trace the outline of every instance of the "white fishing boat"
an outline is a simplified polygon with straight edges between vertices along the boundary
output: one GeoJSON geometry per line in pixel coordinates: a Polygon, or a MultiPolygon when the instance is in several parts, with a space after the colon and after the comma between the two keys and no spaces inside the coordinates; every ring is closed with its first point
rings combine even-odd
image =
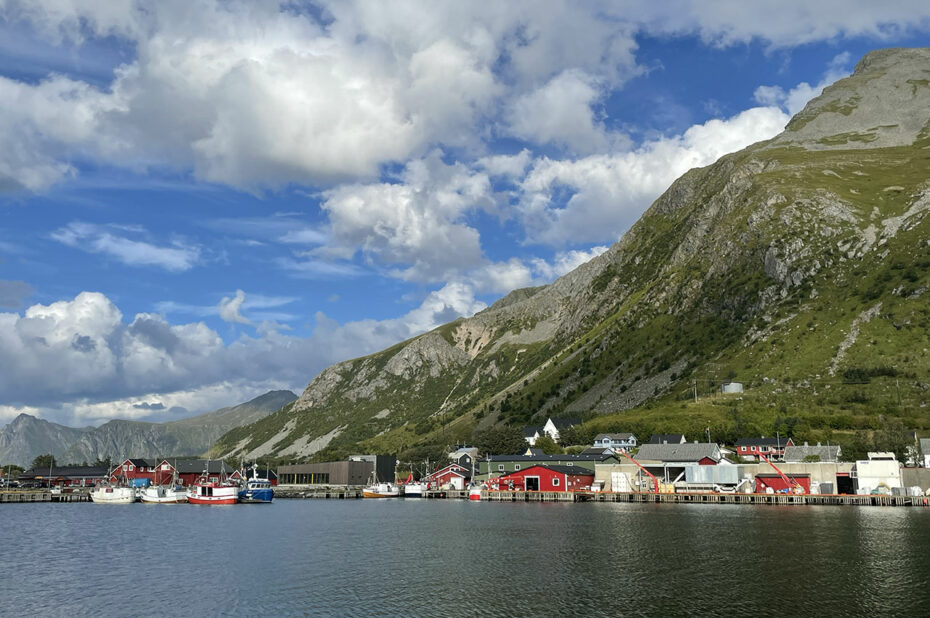
{"type": "Polygon", "coordinates": [[[99,485],[93,489],[90,493],[91,500],[95,503],[102,504],[130,504],[136,501],[135,489],[127,486],[120,486],[108,484],[99,485]]]}
{"type": "Polygon", "coordinates": [[[377,483],[363,489],[363,498],[386,498],[399,497],[400,493],[399,487],[391,483],[377,483]]]}
{"type": "Polygon", "coordinates": [[[228,481],[224,469],[218,478],[211,478],[207,469],[201,477],[191,488],[187,494],[188,502],[192,504],[211,505],[227,505],[236,504],[238,500],[239,486],[235,483],[228,481]]]}
{"type": "Polygon", "coordinates": [[[184,503],[188,501],[187,491],[182,487],[170,486],[153,485],[142,490],[140,498],[142,503],[153,504],[171,504],[184,503]]]}
{"type": "Polygon", "coordinates": [[[421,482],[411,482],[403,485],[404,493],[404,497],[409,498],[418,498],[422,497],[428,488],[428,484],[421,482]]]}

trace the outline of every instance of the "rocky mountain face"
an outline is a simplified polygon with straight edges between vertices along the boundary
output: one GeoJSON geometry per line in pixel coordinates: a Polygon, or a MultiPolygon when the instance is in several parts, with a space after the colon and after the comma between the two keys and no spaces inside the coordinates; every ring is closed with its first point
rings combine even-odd
{"type": "Polygon", "coordinates": [[[885,413],[902,415],[910,426],[923,427],[920,410],[930,398],[927,328],[930,324],[930,221],[930,48],[881,50],[866,55],[851,76],[829,87],[793,118],[781,135],[682,175],[610,250],[546,287],[514,291],[486,310],[370,356],[333,365],[313,379],[295,403],[258,422],[230,432],[214,446],[213,454],[302,458],[324,450],[332,456],[363,448],[399,453],[429,442],[447,444],[469,437],[474,429],[501,423],[521,424],[550,416],[620,415],[646,432],[675,416],[673,431],[741,427],[741,413],[763,418],[790,415],[837,417],[885,413]],[[738,378],[748,388],[746,398],[713,406],[696,400],[728,378],[738,378]],[[849,390],[850,375],[876,379],[870,386],[849,390]]]}
{"type": "Polygon", "coordinates": [[[23,414],[0,431],[0,462],[27,465],[39,454],[53,453],[61,463],[92,461],[107,458],[180,456],[201,455],[221,436],[236,426],[253,423],[297,399],[294,393],[284,390],[269,392],[248,402],[185,419],[163,423],[142,422],[116,419],[95,428],[75,429],[55,424],[23,414]]]}
{"type": "Polygon", "coordinates": [[[54,423],[25,414],[21,414],[0,430],[0,462],[26,466],[38,455],[52,453],[57,457],[61,455],[65,446],[73,443],[86,433],[92,431],[93,427],[81,428],[72,428],[54,423]]]}

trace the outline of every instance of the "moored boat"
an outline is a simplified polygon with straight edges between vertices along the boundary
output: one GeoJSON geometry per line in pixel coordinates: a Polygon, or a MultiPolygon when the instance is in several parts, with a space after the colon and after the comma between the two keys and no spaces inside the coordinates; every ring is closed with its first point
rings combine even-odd
{"type": "Polygon", "coordinates": [[[140,496],[141,502],[151,504],[174,504],[187,502],[188,498],[186,490],[181,487],[167,486],[151,486],[143,489],[140,496]]]}
{"type": "Polygon", "coordinates": [[[404,497],[409,498],[422,498],[429,484],[421,482],[410,482],[403,485],[404,497]]]}
{"type": "Polygon", "coordinates": [[[257,465],[253,464],[252,469],[253,473],[252,478],[248,479],[245,489],[238,492],[238,501],[244,503],[272,503],[274,493],[270,480],[266,478],[259,478],[257,472],[257,465]]]}
{"type": "Polygon", "coordinates": [[[375,483],[363,489],[363,498],[387,498],[398,497],[400,494],[399,487],[391,483],[375,483]]]}
{"type": "Polygon", "coordinates": [[[90,497],[92,502],[100,504],[130,504],[136,501],[135,492],[133,488],[125,486],[119,486],[108,484],[102,484],[94,488],[90,493],[90,497]]]}
{"type": "Polygon", "coordinates": [[[482,499],[482,491],[485,487],[481,485],[475,485],[470,488],[468,496],[468,500],[479,501],[482,499]]]}
{"type": "Polygon", "coordinates": [[[226,481],[214,481],[202,479],[191,487],[187,494],[187,501],[192,504],[213,505],[222,505],[235,504],[238,500],[238,486],[226,481]]]}

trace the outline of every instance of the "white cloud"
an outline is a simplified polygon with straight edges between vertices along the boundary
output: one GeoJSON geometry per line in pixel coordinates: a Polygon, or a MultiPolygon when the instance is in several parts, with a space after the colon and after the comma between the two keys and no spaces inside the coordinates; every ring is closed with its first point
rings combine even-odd
{"type": "Polygon", "coordinates": [[[632,152],[594,155],[574,160],[538,159],[522,181],[519,214],[527,231],[528,241],[556,246],[572,243],[614,242],[671,183],[689,169],[710,164],[721,156],[773,136],[782,130],[789,118],[784,112],[772,107],[760,107],[747,110],[725,120],[713,120],[691,127],[682,135],[650,141],[632,152]],[[572,194],[564,204],[555,197],[565,190],[572,194]]]}
{"type": "Polygon", "coordinates": [[[14,281],[0,280],[0,308],[8,308],[17,309],[27,297],[31,296],[35,291],[32,286],[22,281],[14,281]]]}
{"type": "Polygon", "coordinates": [[[516,155],[495,155],[479,158],[476,163],[477,167],[485,170],[490,176],[510,178],[518,178],[523,176],[526,169],[532,161],[532,154],[528,149],[524,149],[516,155]]]}
{"type": "Polygon", "coordinates": [[[554,259],[551,263],[538,258],[531,260],[533,270],[539,278],[548,283],[570,272],[579,266],[588,262],[608,250],[608,246],[595,246],[588,250],[574,250],[557,253],[554,259]]]}
{"type": "Polygon", "coordinates": [[[435,152],[425,158],[408,163],[399,182],[343,186],[326,193],[322,207],[329,215],[331,244],[317,253],[349,258],[359,252],[367,259],[400,268],[394,273],[404,279],[420,281],[436,281],[448,279],[451,274],[481,264],[483,257],[478,231],[465,222],[464,217],[471,210],[493,208],[489,178],[484,174],[476,173],[459,163],[448,165],[441,160],[441,153],[435,152]]]}
{"type": "Polygon", "coordinates": [[[236,290],[234,297],[223,297],[218,306],[218,314],[222,320],[232,323],[251,324],[252,322],[243,316],[240,311],[245,301],[245,293],[241,290],[236,290]]]}
{"type": "Polygon", "coordinates": [[[592,77],[576,70],[567,70],[537,89],[518,97],[511,105],[507,115],[509,133],[524,140],[540,144],[551,143],[566,146],[574,152],[585,154],[606,149],[609,144],[609,138],[603,126],[596,118],[592,106],[604,95],[592,77]]]}
{"type": "Polygon", "coordinates": [[[200,248],[177,241],[171,246],[158,246],[144,241],[134,240],[116,234],[114,230],[131,231],[141,231],[131,228],[112,226],[103,226],[78,222],[73,222],[51,234],[52,238],[63,244],[89,252],[105,254],[127,265],[134,266],[155,266],[173,272],[187,271],[197,264],[200,256],[200,248]]]}
{"type": "MultiPolygon", "coordinates": [[[[23,315],[0,312],[0,415],[9,415],[28,406],[44,417],[75,423],[152,415],[151,411],[132,407],[140,402],[159,401],[168,408],[180,406],[196,413],[247,399],[272,388],[302,389],[314,375],[334,362],[375,352],[463,315],[470,315],[486,306],[474,298],[474,289],[465,283],[450,283],[428,294],[421,304],[402,316],[384,321],[364,320],[341,325],[318,312],[315,329],[309,338],[284,334],[277,328],[260,329],[257,337],[242,336],[228,345],[204,323],[172,324],[160,315],[140,313],[127,323],[118,308],[102,293],[83,292],[71,300],[29,307],[23,315]]],[[[257,304],[284,302],[267,296],[257,304]]]]}

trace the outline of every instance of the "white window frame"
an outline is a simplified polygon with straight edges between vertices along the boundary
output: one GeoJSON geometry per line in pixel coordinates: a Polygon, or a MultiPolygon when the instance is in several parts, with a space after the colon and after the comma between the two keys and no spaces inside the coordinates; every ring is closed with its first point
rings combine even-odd
{"type": "Polygon", "coordinates": [[[498,464],[498,471],[504,471],[504,464],[498,464]]]}
{"type": "Polygon", "coordinates": [[[520,464],[515,464],[514,467],[514,471],[519,471],[521,468],[520,464]]]}
{"type": "Polygon", "coordinates": [[[557,487],[560,486],[560,481],[559,477],[553,477],[552,481],[552,485],[553,487],[557,487]]]}

